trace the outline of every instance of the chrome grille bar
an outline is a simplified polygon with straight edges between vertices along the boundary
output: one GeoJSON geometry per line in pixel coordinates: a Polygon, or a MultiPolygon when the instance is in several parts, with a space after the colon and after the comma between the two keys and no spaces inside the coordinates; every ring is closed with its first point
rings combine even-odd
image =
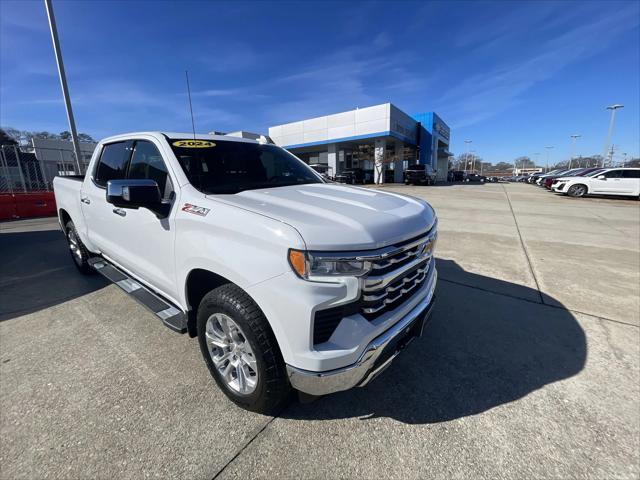
{"type": "Polygon", "coordinates": [[[410,283],[420,277],[417,281],[419,282],[423,280],[426,273],[428,269],[428,265],[425,266],[416,270],[415,274],[406,277],[402,279],[402,283],[394,287],[387,287],[382,293],[375,295],[364,295],[363,298],[364,301],[376,301],[386,297],[390,293],[392,293],[402,288],[404,284],[410,283]]]}
{"type": "Polygon", "coordinates": [[[427,276],[428,269],[424,269],[426,270],[421,270],[421,272],[417,274],[417,278],[414,276],[413,282],[409,286],[405,287],[403,286],[399,294],[393,297],[388,297],[388,292],[383,295],[387,297],[378,305],[370,307],[365,307],[361,310],[366,314],[372,314],[377,312],[383,309],[388,305],[393,303],[422,284],[427,276]]]}
{"type": "Polygon", "coordinates": [[[375,276],[369,276],[364,279],[362,291],[364,292],[375,291],[385,287],[421,263],[431,257],[419,257],[393,271],[383,275],[375,276]]]}

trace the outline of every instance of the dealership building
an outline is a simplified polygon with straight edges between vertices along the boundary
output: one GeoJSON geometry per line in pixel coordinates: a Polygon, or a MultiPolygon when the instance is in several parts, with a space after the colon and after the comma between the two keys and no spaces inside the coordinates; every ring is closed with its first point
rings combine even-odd
{"type": "Polygon", "coordinates": [[[447,180],[450,135],[450,129],[434,111],[410,116],[389,102],[380,105],[269,127],[269,135],[276,144],[285,148],[309,164],[323,166],[332,177],[346,170],[357,168],[363,169],[369,180],[377,182],[403,182],[403,173],[408,165],[418,163],[431,165],[436,172],[438,180],[447,180]]]}

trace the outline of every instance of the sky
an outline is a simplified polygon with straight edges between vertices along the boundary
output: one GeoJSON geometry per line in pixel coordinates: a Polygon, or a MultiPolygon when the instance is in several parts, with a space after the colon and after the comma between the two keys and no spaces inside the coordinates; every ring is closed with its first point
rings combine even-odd
{"type": "MultiPolygon", "coordinates": [[[[197,132],[245,130],[266,133],[269,126],[390,102],[409,114],[434,110],[452,128],[450,151],[458,154],[468,150],[463,140],[472,140],[471,151],[494,164],[526,155],[543,164],[549,151],[552,163],[571,156],[570,134],[580,134],[575,155],[602,154],[610,118],[606,106],[617,102],[625,107],[617,112],[613,138],[619,156],[640,157],[640,1],[431,2],[223,2],[79,1],[53,0],[77,128],[97,138],[130,131],[157,130],[190,132],[191,128],[184,73],[189,72],[197,132]]],[[[60,132],[68,128],[44,5],[41,0],[0,0],[0,125],[26,130],[60,132]]]]}

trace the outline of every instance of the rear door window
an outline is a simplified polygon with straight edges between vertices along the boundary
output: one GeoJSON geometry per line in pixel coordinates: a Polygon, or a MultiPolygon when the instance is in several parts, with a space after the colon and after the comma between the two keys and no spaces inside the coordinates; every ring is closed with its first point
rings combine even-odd
{"type": "Polygon", "coordinates": [[[640,178],[640,170],[623,170],[623,178],[640,178]]]}
{"type": "Polygon", "coordinates": [[[125,179],[127,167],[131,150],[132,141],[126,141],[108,144],[103,147],[99,161],[96,167],[94,178],[95,183],[102,187],[106,187],[107,181],[112,180],[125,179]]]}
{"type": "Polygon", "coordinates": [[[611,170],[613,171],[609,171],[604,174],[605,178],[621,178],[622,176],[623,171],[621,170],[611,170]]]}

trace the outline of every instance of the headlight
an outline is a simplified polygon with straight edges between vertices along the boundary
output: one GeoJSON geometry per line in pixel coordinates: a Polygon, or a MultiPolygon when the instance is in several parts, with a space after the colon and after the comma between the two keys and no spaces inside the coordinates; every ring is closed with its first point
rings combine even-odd
{"type": "Polygon", "coordinates": [[[289,262],[292,268],[297,275],[304,279],[312,279],[316,277],[360,276],[366,274],[370,269],[370,262],[342,257],[324,257],[307,252],[291,249],[289,252],[289,262]]]}

